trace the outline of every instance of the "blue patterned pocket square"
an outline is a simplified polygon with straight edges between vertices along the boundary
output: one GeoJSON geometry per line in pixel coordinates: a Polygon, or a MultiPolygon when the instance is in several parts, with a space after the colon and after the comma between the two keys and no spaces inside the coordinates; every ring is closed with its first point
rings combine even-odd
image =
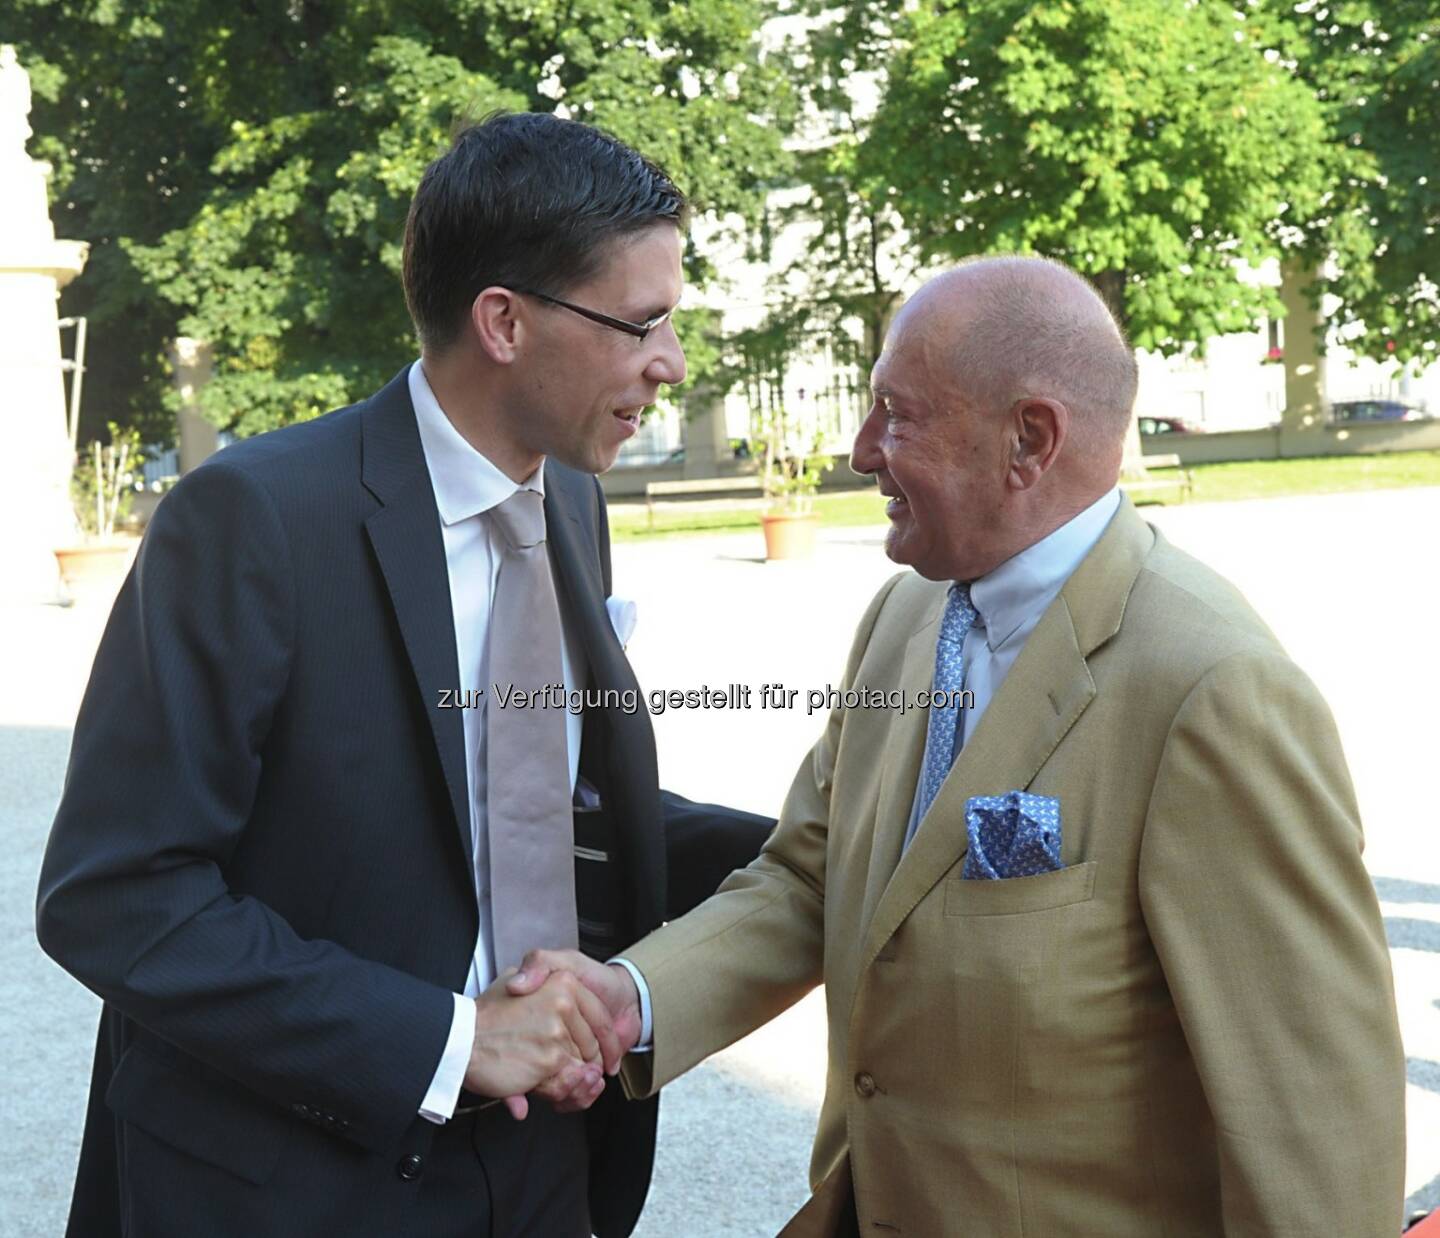
{"type": "Polygon", "coordinates": [[[1002,879],[1037,875],[1062,869],[1060,805],[1058,798],[1012,791],[1003,795],[970,797],[966,805],[966,821],[968,848],[961,874],[963,879],[1002,879]]]}

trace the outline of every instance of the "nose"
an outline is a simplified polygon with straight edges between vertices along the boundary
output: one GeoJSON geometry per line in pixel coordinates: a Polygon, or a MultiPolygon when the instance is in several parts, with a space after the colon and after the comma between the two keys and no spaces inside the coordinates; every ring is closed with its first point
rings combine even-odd
{"type": "Polygon", "coordinates": [[[873,404],[861,424],[854,441],[850,458],[850,469],[857,474],[866,475],[877,472],[883,466],[883,456],[879,447],[883,419],[878,401],[873,404]]]}
{"type": "Polygon", "coordinates": [[[667,320],[654,334],[656,351],[645,370],[646,376],[654,382],[677,386],[684,381],[687,371],[686,357],[671,320],[667,320]]]}

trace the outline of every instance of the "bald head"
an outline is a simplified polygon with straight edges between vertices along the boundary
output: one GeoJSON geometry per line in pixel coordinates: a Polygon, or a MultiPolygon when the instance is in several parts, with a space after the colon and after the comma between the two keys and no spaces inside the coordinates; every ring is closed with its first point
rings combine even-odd
{"type": "Polygon", "coordinates": [[[971,261],[928,282],[898,313],[871,376],[874,401],[855,438],[850,464],[857,473],[874,475],[888,502],[887,554],[931,579],[974,580],[1057,529],[1116,485],[1136,389],[1136,369],[1131,351],[1102,300],[1084,280],[1058,263],[1036,258],[1004,257],[971,261]]]}
{"type": "Polygon", "coordinates": [[[959,389],[981,413],[1000,413],[1024,398],[1046,398],[1062,402],[1070,412],[1070,434],[1078,455],[1111,458],[1123,443],[1136,395],[1137,373],[1132,350],[1103,300],[1087,281],[1060,263],[1039,257],[1003,256],[972,259],[929,281],[904,307],[902,315],[926,318],[928,331],[937,334],[959,389]]]}

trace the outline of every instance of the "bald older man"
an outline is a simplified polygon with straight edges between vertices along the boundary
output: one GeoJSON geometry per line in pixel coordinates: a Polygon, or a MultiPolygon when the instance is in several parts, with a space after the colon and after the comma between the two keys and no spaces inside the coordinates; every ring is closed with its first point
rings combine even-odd
{"type": "Polygon", "coordinates": [[[1116,486],[1137,381],[1131,350],[1098,296],[1072,271],[1035,258],[973,261],[927,284],[898,314],[873,377],[874,400],[851,459],[889,497],[887,555],[912,569],[882,588],[860,623],[845,675],[847,687],[940,695],[939,709],[837,709],[797,776],[765,852],[699,908],[636,945],[608,970],[561,954],[531,957],[519,986],[534,985],[554,966],[576,967],[617,1013],[653,1032],[653,1053],[628,1059],[627,1083],[648,1093],[769,1019],[824,980],[829,1020],[829,1072],[812,1164],[812,1197],[784,1233],[983,1238],[1201,1238],[1292,1235],[1390,1238],[1401,1226],[1404,1071],[1382,923],[1361,859],[1362,833],[1340,743],[1325,702],[1234,588],[1146,525],[1116,486]]]}

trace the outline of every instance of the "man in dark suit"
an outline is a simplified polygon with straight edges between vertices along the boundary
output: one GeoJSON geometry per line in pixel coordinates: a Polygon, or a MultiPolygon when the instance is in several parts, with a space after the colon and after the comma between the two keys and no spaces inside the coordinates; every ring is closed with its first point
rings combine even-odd
{"type": "Polygon", "coordinates": [[[624,1101],[601,1071],[618,1063],[617,1034],[602,1006],[567,976],[524,998],[506,994],[502,976],[527,945],[575,945],[602,958],[686,908],[666,899],[667,866],[696,898],[756,853],[770,821],[659,795],[650,719],[607,611],[611,567],[604,502],[593,474],[608,468],[663,385],[682,382],[686,362],[668,317],[680,295],[685,199],[662,171],[607,135],[548,116],[500,116],[465,130],[425,174],[406,225],[405,286],[423,357],[362,404],[230,447],[180,483],[158,508],[98,652],[40,882],[37,929],[44,949],[105,1000],[70,1226],[71,1235],[566,1235],[630,1233],[649,1187],[656,1108],[624,1101]],[[496,699],[551,688],[548,707],[496,699]]]}

